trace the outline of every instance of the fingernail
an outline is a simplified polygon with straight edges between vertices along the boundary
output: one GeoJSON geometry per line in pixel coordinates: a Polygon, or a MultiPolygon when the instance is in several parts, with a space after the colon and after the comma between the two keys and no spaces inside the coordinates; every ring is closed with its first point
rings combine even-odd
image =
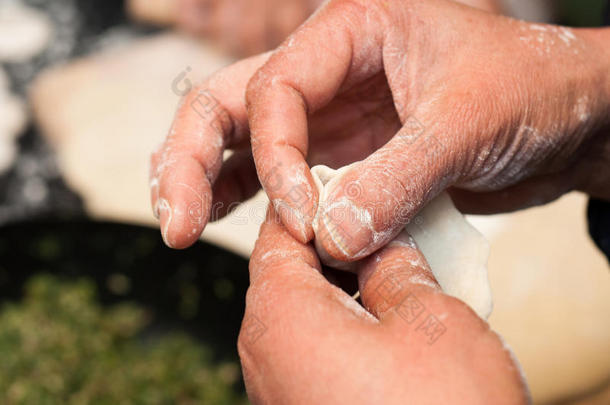
{"type": "Polygon", "coordinates": [[[160,215],[159,204],[158,200],[154,203],[153,208],[153,213],[154,217],[158,220],[160,220],[160,215]]]}
{"type": "Polygon", "coordinates": [[[340,260],[355,260],[366,256],[374,250],[373,242],[380,236],[374,229],[372,216],[367,210],[359,208],[350,200],[346,197],[341,197],[337,201],[328,203],[324,209],[325,210],[320,220],[322,223],[317,225],[321,234],[317,238],[322,238],[321,242],[329,254],[340,260]]]}
{"type": "Polygon", "coordinates": [[[306,243],[310,239],[307,224],[308,223],[305,216],[300,209],[292,206],[290,202],[280,199],[273,200],[274,209],[282,219],[284,223],[288,227],[295,233],[295,237],[302,242],[306,243]]]}
{"type": "Polygon", "coordinates": [[[169,230],[172,220],[172,209],[168,201],[164,198],[160,198],[158,204],[157,204],[160,215],[160,225],[162,237],[165,243],[168,247],[173,248],[174,244],[170,241],[168,236],[169,230]]]}
{"type": "Polygon", "coordinates": [[[149,185],[150,191],[152,195],[152,203],[153,215],[158,221],[160,217],[159,208],[158,190],[159,184],[158,178],[152,178],[149,185]]]}

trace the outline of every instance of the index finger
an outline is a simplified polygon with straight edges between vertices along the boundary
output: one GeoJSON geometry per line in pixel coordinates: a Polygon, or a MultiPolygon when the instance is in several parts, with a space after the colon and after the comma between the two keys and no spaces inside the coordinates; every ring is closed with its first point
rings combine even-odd
{"type": "MultiPolygon", "coordinates": [[[[245,89],[249,79],[268,57],[267,53],[233,64],[215,74],[202,85],[190,91],[184,98],[175,116],[170,132],[161,149],[153,155],[150,177],[151,201],[155,215],[159,218],[163,237],[167,245],[174,248],[184,248],[195,242],[209,221],[213,199],[213,186],[218,178],[223,162],[223,151],[247,140],[249,134],[244,99],[245,89]]],[[[249,187],[257,187],[258,183],[250,183],[249,187]]],[[[243,194],[250,194],[250,190],[244,190],[243,194]]],[[[242,164],[248,167],[247,158],[242,164]]]]}
{"type": "Polygon", "coordinates": [[[383,68],[381,54],[373,50],[382,48],[372,45],[382,41],[368,22],[369,8],[354,1],[329,2],[283,44],[255,75],[248,85],[247,102],[254,158],[261,183],[285,225],[296,239],[304,243],[313,238],[312,222],[318,205],[318,193],[306,161],[308,146],[308,116],[328,103],[349,79],[371,74],[383,68]],[[367,44],[360,43],[366,37],[367,44]]]}

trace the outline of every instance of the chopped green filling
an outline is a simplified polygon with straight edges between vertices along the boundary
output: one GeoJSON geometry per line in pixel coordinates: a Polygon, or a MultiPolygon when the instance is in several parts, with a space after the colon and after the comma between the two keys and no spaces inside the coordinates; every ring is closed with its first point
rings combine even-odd
{"type": "Polygon", "coordinates": [[[37,404],[234,404],[247,403],[246,397],[234,388],[240,377],[239,365],[234,363],[214,364],[211,360],[210,350],[184,333],[155,334],[145,329],[150,319],[146,311],[136,304],[126,303],[107,308],[100,305],[97,300],[95,286],[89,280],[66,281],[47,275],[34,277],[27,285],[22,303],[6,304],[0,312],[0,404],[37,404]]]}

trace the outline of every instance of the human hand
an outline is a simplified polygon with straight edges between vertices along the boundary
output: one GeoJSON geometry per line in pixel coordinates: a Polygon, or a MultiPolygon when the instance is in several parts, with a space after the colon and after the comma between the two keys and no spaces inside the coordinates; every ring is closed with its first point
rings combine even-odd
{"type": "Polygon", "coordinates": [[[241,56],[249,56],[274,48],[313,13],[323,0],[179,0],[177,10],[177,24],[189,32],[210,38],[236,55],[241,56]]]}
{"type": "Polygon", "coordinates": [[[524,404],[528,402],[527,389],[514,359],[499,337],[464,303],[441,292],[425,260],[411,239],[398,239],[358,264],[358,281],[364,308],[343,291],[326,280],[314,249],[294,239],[283,226],[274,210],[270,208],[250,263],[251,284],[247,294],[246,309],[238,344],[248,396],[254,404],[405,404],[524,404]]]}
{"type": "Polygon", "coordinates": [[[545,203],[575,188],[610,199],[610,175],[593,167],[608,167],[608,134],[610,90],[608,52],[601,44],[608,30],[577,30],[522,22],[444,1],[335,1],[331,1],[279,48],[249,82],[247,98],[254,155],[262,184],[290,232],[301,241],[311,240],[314,228],[326,251],[341,261],[362,259],[390,241],[417,212],[443,189],[452,188],[455,202],[463,210],[477,214],[507,211],[545,203]],[[330,190],[324,207],[317,207],[317,194],[305,160],[315,160],[314,145],[324,142],[327,155],[343,154],[355,161],[362,157],[351,151],[354,144],[369,157],[355,166],[330,190]],[[327,113],[326,125],[336,124],[335,131],[321,131],[310,118],[327,113]],[[336,244],[332,235],[337,228],[350,237],[349,243],[336,244]],[[272,175],[283,180],[282,187],[272,187],[272,175]],[[297,195],[313,196],[304,203],[297,195]]]}
{"type": "Polygon", "coordinates": [[[214,201],[228,203],[252,195],[257,188],[252,162],[241,153],[225,165],[225,174],[218,178],[224,147],[247,150],[250,135],[259,177],[291,233],[303,243],[311,239],[318,198],[307,163],[337,167],[361,160],[331,192],[318,223],[325,250],[340,260],[361,259],[390,241],[427,202],[445,188],[452,188],[453,198],[461,210],[478,213],[506,211],[547,202],[574,188],[609,199],[608,136],[602,129],[607,125],[610,87],[606,73],[610,58],[601,38],[609,32],[601,30],[570,30],[560,27],[527,23],[475,10],[449,1],[360,1],[335,0],[328,3],[271,55],[258,56],[226,69],[189,94],[178,113],[171,134],[162,150],[153,159],[153,204],[161,208],[161,226],[169,246],[186,247],[196,240],[211,215],[211,183],[215,186],[214,201]],[[339,226],[350,236],[350,251],[339,250],[327,229],[339,226]],[[218,101],[218,108],[202,117],[192,105],[202,95],[218,101]],[[193,228],[186,214],[195,197],[202,200],[202,214],[193,228]],[[248,110],[242,101],[247,83],[248,110]]]}

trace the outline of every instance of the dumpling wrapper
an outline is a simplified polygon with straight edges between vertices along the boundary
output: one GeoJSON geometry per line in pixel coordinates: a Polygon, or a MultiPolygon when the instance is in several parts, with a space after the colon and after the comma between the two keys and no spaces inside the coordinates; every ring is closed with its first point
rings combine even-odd
{"type": "MultiPolygon", "coordinates": [[[[429,203],[405,228],[403,232],[407,232],[414,240],[426,259],[436,279],[444,292],[465,302],[483,319],[487,319],[491,313],[493,305],[487,270],[487,263],[489,255],[489,243],[466,219],[455,207],[448,193],[443,193],[429,203]]],[[[314,166],[311,171],[319,191],[320,199],[318,215],[323,207],[329,190],[352,165],[336,170],[323,166],[314,166]]],[[[327,253],[316,238],[314,242],[321,260],[326,265],[341,269],[348,269],[353,264],[336,260],[327,253]]],[[[314,221],[314,231],[317,235],[317,217],[314,221]]]]}

